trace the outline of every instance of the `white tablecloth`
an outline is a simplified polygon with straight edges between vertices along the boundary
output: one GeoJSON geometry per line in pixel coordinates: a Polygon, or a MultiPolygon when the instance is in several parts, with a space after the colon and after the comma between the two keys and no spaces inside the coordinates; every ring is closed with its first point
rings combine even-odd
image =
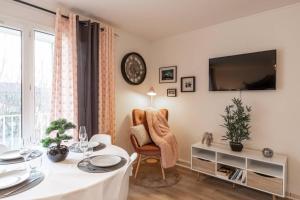
{"type": "MultiPolygon", "coordinates": [[[[55,200],[117,200],[119,196],[118,192],[125,189],[120,189],[122,180],[128,181],[128,177],[124,177],[126,165],[116,171],[105,173],[89,173],[81,171],[77,167],[77,163],[83,158],[83,154],[70,152],[66,160],[56,163],[51,162],[44,153],[43,157],[42,171],[45,173],[45,178],[43,182],[27,191],[4,199],[2,200],[27,200],[32,199],[55,200]]],[[[128,152],[119,147],[111,145],[107,145],[106,149],[94,152],[93,155],[112,154],[121,156],[129,160],[128,152]]],[[[0,166],[0,168],[13,167],[9,165],[4,166],[0,166]]],[[[128,187],[128,182],[125,186],[128,187]]]]}

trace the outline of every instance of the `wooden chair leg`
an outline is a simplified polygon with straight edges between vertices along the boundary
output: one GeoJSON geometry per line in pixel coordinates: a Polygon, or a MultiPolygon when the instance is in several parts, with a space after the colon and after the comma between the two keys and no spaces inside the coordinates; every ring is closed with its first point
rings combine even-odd
{"type": "Polygon", "coordinates": [[[165,180],[165,173],[164,169],[162,165],[161,158],[160,160],[161,164],[161,168],[163,180],[165,180]]]}
{"type": "Polygon", "coordinates": [[[139,169],[142,156],[140,153],[138,156],[138,161],[137,166],[135,172],[135,176],[134,176],[136,179],[139,169]]]}

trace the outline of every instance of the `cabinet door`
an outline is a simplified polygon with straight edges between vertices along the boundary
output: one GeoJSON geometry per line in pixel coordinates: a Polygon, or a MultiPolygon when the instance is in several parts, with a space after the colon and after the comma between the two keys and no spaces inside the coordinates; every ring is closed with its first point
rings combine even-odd
{"type": "Polygon", "coordinates": [[[211,161],[205,160],[198,158],[193,158],[192,161],[192,165],[193,169],[199,171],[213,175],[215,175],[215,163],[211,161]]]}
{"type": "Polygon", "coordinates": [[[280,196],[283,195],[283,180],[279,178],[275,177],[268,176],[253,172],[249,171],[248,170],[247,177],[247,185],[251,187],[255,188],[272,193],[280,195],[280,196]]]}

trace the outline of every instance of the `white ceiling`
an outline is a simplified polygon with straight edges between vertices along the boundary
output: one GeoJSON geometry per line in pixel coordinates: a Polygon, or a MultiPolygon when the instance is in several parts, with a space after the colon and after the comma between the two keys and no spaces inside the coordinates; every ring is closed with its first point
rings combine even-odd
{"type": "Polygon", "coordinates": [[[90,16],[94,16],[106,21],[117,27],[145,38],[149,40],[154,40],[173,35],[197,29],[234,19],[254,14],[260,12],[281,7],[283,6],[300,2],[300,0],[41,0],[26,0],[36,4],[45,5],[49,4],[49,8],[53,8],[53,3],[58,3],[63,5],[68,8],[74,9],[90,16]]]}

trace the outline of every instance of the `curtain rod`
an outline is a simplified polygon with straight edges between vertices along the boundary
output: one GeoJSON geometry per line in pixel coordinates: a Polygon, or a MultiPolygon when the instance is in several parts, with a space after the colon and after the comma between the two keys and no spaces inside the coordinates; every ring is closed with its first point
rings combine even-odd
{"type": "MultiPolygon", "coordinates": [[[[38,9],[51,14],[56,15],[56,12],[55,12],[51,10],[49,10],[45,8],[29,3],[21,0],[12,0],[18,3],[22,4],[38,9]]],[[[63,18],[69,19],[69,17],[65,15],[62,15],[63,18]]],[[[104,28],[100,28],[101,31],[104,31],[104,28]]]]}
{"type": "MultiPolygon", "coordinates": [[[[20,0],[12,0],[14,1],[18,3],[19,3],[35,8],[51,14],[56,15],[56,12],[52,11],[47,9],[33,4],[20,0]]],[[[61,16],[67,19],[70,17],[63,15],[61,16]]]]}

